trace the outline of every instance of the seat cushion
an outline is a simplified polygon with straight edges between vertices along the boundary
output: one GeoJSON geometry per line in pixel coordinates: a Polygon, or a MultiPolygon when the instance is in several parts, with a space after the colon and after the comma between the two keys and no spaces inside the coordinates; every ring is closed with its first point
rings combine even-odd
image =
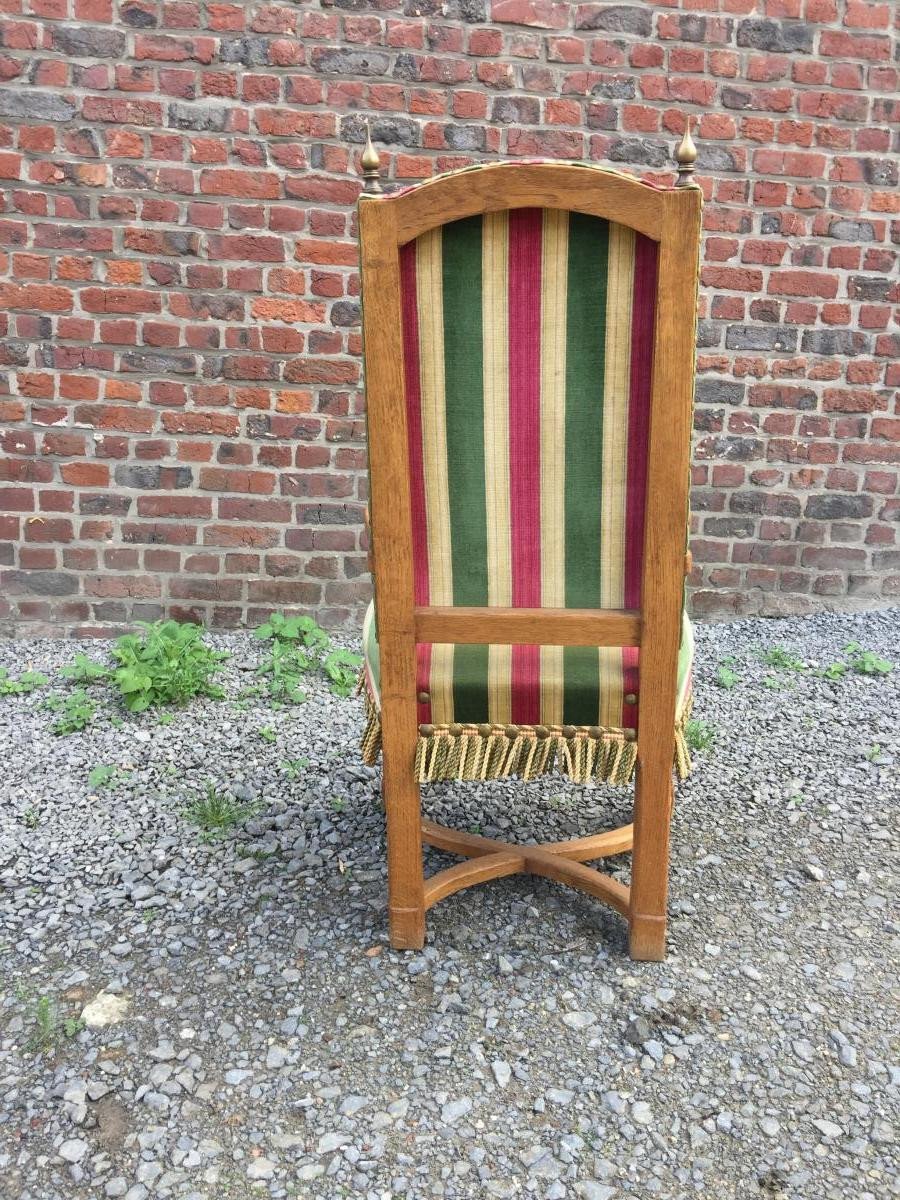
{"type": "MultiPolygon", "coordinates": [[[[420,774],[421,778],[492,778],[521,772],[522,754],[501,756],[500,735],[513,742],[534,737],[555,739],[556,753],[548,751],[547,770],[554,760],[565,769],[562,741],[568,746],[588,742],[597,744],[585,752],[596,767],[589,774],[597,778],[612,778],[600,765],[613,754],[600,753],[601,745],[621,750],[614,775],[630,777],[635,758],[640,686],[638,648],[459,646],[420,644],[417,648],[417,686],[420,741],[463,737],[493,740],[493,766],[479,762],[481,774],[458,773],[460,768],[453,755],[453,770],[420,774]]],[[[684,613],[677,682],[676,730],[679,735],[676,762],[680,774],[685,775],[690,766],[681,734],[689,712],[693,637],[691,623],[684,613]]],[[[365,687],[373,720],[380,709],[380,662],[373,607],[369,606],[364,623],[365,687]]],[[[420,746],[420,758],[428,756],[428,746],[420,746]]]]}

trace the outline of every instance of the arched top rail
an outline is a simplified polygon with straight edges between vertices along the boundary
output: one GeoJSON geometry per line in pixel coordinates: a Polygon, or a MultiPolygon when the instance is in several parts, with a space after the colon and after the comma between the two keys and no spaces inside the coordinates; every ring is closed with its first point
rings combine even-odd
{"type": "Polygon", "coordinates": [[[674,206],[679,208],[697,203],[692,189],[661,188],[622,173],[591,164],[551,162],[502,162],[463,168],[388,194],[363,193],[360,202],[391,210],[397,244],[405,244],[432,228],[475,215],[522,207],[557,208],[594,216],[630,227],[656,241],[660,241],[666,213],[674,206]]]}

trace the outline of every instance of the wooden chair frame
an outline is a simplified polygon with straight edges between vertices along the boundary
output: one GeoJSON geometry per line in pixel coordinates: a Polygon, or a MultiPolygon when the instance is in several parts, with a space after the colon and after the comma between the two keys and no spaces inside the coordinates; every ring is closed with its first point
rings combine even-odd
{"type": "Polygon", "coordinates": [[[394,948],[422,948],[426,910],[440,899],[474,883],[525,871],[564,882],[605,901],[628,919],[631,957],[657,961],[665,956],[670,819],[672,803],[677,661],[681,636],[695,352],[696,305],[702,194],[679,166],[679,187],[658,190],[618,173],[554,163],[500,163],[453,173],[391,195],[378,194],[377,157],[369,156],[366,175],[376,186],[360,196],[359,212],[368,441],[371,476],[371,539],[380,660],[383,791],[387,825],[389,930],[394,948]],[[519,207],[558,208],[622,223],[659,242],[659,263],[640,611],[417,607],[414,601],[406,409],[404,391],[399,250],[430,228],[478,214],[519,207]],[[640,646],[639,736],[633,824],[591,837],[538,846],[516,846],[443,828],[423,819],[413,764],[417,739],[416,642],[615,646],[640,646]],[[582,863],[633,849],[631,887],[582,863]],[[468,859],[425,880],[422,841],[468,859]]]}

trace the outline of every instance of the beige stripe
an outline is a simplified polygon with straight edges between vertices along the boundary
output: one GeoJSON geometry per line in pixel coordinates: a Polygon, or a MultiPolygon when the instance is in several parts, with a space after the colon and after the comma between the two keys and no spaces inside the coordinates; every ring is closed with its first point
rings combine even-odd
{"type": "MultiPolygon", "coordinates": [[[[508,236],[508,212],[484,215],[482,245],[482,308],[485,474],[487,528],[488,605],[508,607],[512,599],[511,576],[509,454],[508,236]]],[[[511,647],[491,645],[488,652],[488,699],[490,720],[505,723],[511,721],[511,647]]]]}
{"type": "MultiPolygon", "coordinates": [[[[565,607],[565,410],[569,213],[556,209],[545,209],[543,220],[542,269],[540,434],[541,562],[541,602],[544,607],[565,607]]],[[[561,724],[563,717],[563,647],[541,647],[541,722],[547,724],[561,724]]]]}
{"type": "MultiPolygon", "coordinates": [[[[603,500],[601,514],[601,606],[612,608],[622,607],[624,592],[624,545],[627,462],[627,420],[629,393],[635,234],[632,229],[613,222],[610,226],[606,326],[603,428],[603,500]]],[[[598,723],[617,725],[621,719],[623,680],[621,651],[607,648],[600,653],[601,705],[598,723]]]]}
{"type": "MultiPolygon", "coordinates": [[[[421,402],[430,602],[435,605],[451,605],[453,601],[445,399],[445,373],[443,323],[442,238],[441,228],[423,234],[417,242],[417,295],[419,330],[421,402]]],[[[432,718],[435,723],[453,721],[452,677],[453,673],[453,647],[435,645],[432,654],[429,688],[432,702],[432,718]]]]}
{"type": "Polygon", "coordinates": [[[429,687],[431,702],[431,723],[436,724],[449,724],[455,720],[453,700],[453,674],[454,646],[449,644],[440,644],[436,643],[432,645],[430,666],[429,687]]]}

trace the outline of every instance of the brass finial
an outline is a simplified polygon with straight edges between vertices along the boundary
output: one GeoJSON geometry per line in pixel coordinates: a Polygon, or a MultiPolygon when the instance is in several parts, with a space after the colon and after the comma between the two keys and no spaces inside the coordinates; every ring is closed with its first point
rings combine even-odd
{"type": "Polygon", "coordinates": [[[675,154],[677,165],[677,179],[675,185],[678,188],[699,186],[693,178],[694,167],[697,157],[697,149],[691,134],[692,116],[687,116],[684,134],[675,154]]]}
{"type": "Polygon", "coordinates": [[[366,121],[366,141],[361,158],[361,164],[364,178],[363,191],[368,194],[377,194],[383,191],[379,175],[380,158],[372,142],[370,122],[366,121]]]}

